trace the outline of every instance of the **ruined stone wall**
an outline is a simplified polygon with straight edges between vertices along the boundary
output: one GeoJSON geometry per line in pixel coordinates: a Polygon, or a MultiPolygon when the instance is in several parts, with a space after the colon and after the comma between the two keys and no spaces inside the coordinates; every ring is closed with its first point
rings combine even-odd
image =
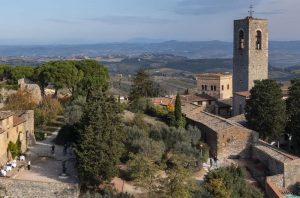
{"type": "Polygon", "coordinates": [[[252,157],[255,161],[256,160],[258,159],[261,163],[265,165],[266,168],[267,166],[270,172],[270,175],[275,175],[282,174],[284,171],[284,163],[280,161],[277,160],[264,151],[258,147],[255,146],[251,149],[253,149],[252,157]]]}
{"type": "Polygon", "coordinates": [[[296,159],[284,165],[284,186],[292,191],[296,190],[295,189],[295,186],[297,182],[300,182],[300,159],[296,159]]]}
{"type": "Polygon", "coordinates": [[[231,158],[241,158],[246,159],[251,158],[252,154],[252,146],[257,142],[258,138],[258,134],[245,128],[237,126],[233,126],[233,127],[227,129],[222,131],[223,132],[218,133],[218,157],[222,159],[231,158]]]}
{"type": "Polygon", "coordinates": [[[78,185],[59,183],[38,182],[28,181],[9,179],[0,179],[0,197],[4,197],[6,196],[10,198],[39,198],[43,197],[48,198],[77,198],[79,195],[79,189],[78,185]]]}

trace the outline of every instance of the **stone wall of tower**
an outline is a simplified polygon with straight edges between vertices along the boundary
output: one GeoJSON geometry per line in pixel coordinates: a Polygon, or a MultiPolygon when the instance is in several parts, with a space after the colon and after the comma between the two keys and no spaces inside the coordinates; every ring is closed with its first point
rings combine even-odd
{"type": "Polygon", "coordinates": [[[255,79],[256,80],[268,79],[268,24],[267,20],[258,19],[249,17],[241,20],[234,20],[234,36],[233,71],[233,92],[247,91],[253,87],[255,79]],[[260,48],[262,49],[257,49],[257,31],[261,31],[261,41],[260,48]],[[244,32],[243,33],[243,44],[241,49],[240,31],[244,32]]]}

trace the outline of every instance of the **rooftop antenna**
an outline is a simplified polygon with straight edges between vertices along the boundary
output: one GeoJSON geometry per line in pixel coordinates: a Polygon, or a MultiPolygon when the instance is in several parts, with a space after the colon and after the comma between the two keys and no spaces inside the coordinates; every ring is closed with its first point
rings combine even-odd
{"type": "Polygon", "coordinates": [[[249,8],[248,14],[249,13],[250,14],[250,18],[254,17],[253,16],[254,11],[253,8],[253,4],[251,4],[249,8]]]}

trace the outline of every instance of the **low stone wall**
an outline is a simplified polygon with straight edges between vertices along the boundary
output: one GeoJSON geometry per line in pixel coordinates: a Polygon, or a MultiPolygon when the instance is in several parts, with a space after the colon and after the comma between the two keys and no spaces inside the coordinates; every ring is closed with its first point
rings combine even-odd
{"type": "Polygon", "coordinates": [[[54,183],[42,182],[27,181],[12,179],[1,179],[0,177],[0,197],[17,198],[39,198],[43,197],[52,198],[77,198],[79,195],[79,186],[75,184],[54,183]]]}

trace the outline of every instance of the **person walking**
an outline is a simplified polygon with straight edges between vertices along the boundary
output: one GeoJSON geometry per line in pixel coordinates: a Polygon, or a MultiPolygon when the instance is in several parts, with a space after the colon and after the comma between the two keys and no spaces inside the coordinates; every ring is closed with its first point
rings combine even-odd
{"type": "Polygon", "coordinates": [[[28,170],[30,170],[31,166],[31,161],[28,161],[27,166],[28,170]]]}
{"type": "Polygon", "coordinates": [[[51,147],[51,152],[53,155],[55,151],[55,147],[54,143],[51,147]]]}

